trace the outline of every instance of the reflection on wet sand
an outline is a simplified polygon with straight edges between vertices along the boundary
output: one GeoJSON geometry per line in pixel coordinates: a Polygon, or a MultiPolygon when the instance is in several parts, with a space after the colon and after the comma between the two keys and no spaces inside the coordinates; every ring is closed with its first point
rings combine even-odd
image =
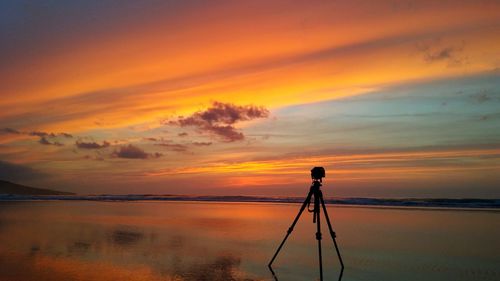
{"type": "Polygon", "coordinates": [[[135,265],[126,267],[100,261],[85,261],[77,258],[63,257],[55,257],[43,255],[27,256],[15,253],[7,253],[3,252],[0,255],[0,280],[4,281],[31,281],[35,280],[42,281],[83,280],[100,280],[104,281],[119,280],[166,280],[161,276],[153,272],[150,267],[135,265]]]}
{"type": "MultiPolygon", "coordinates": [[[[235,281],[272,280],[267,264],[275,248],[297,211],[297,204],[288,204],[161,202],[39,202],[0,202],[0,281],[126,280],[137,281],[175,280],[180,281],[235,281]]],[[[406,209],[355,208],[330,206],[329,213],[345,257],[344,281],[369,280],[400,281],[421,280],[425,274],[425,280],[499,280],[500,272],[496,266],[500,261],[498,257],[500,230],[500,212],[430,211],[406,209]]],[[[285,249],[276,261],[274,270],[281,281],[313,280],[318,277],[316,240],[312,220],[307,217],[299,222],[285,249]]],[[[325,280],[336,280],[338,272],[333,244],[324,239],[325,280]]]]}
{"type": "Polygon", "coordinates": [[[0,215],[1,224],[11,226],[0,229],[0,240],[5,243],[0,244],[0,280],[18,281],[25,280],[137,280],[145,281],[158,280],[193,280],[222,281],[257,280],[250,277],[244,270],[240,269],[241,257],[226,247],[217,245],[224,244],[224,233],[236,231],[237,219],[220,217],[217,211],[212,215],[195,216],[172,212],[173,217],[164,216],[154,204],[147,204],[141,208],[136,209],[136,205],[127,205],[135,210],[132,212],[121,209],[119,204],[102,204],[102,216],[97,215],[85,204],[74,203],[74,206],[62,206],[56,202],[33,203],[30,207],[38,210],[34,212],[26,211],[28,206],[21,204],[4,203],[4,208],[0,215]],[[71,207],[66,214],[61,215],[59,208],[71,207]]]}
{"type": "Polygon", "coordinates": [[[198,281],[206,280],[207,281],[252,281],[257,279],[246,278],[245,273],[237,271],[241,261],[240,259],[232,256],[222,256],[215,259],[214,261],[206,263],[198,264],[197,263],[182,267],[179,263],[175,264],[179,267],[174,267],[172,275],[175,280],[198,281]]]}
{"type": "Polygon", "coordinates": [[[83,255],[87,253],[90,249],[91,244],[87,242],[75,241],[73,244],[69,245],[68,246],[68,253],[72,255],[83,255]]]}
{"type": "Polygon", "coordinates": [[[141,281],[171,280],[182,281],[253,281],[258,279],[253,279],[244,277],[244,273],[238,271],[238,267],[240,263],[240,259],[234,257],[228,256],[217,257],[214,261],[206,263],[200,264],[195,263],[187,265],[182,265],[179,262],[171,272],[164,272],[154,271],[150,266],[144,265],[133,265],[121,266],[106,262],[86,261],[75,258],[65,257],[54,257],[41,255],[29,256],[25,256],[13,253],[0,253],[0,280],[19,281],[28,281],[37,280],[41,281],[76,280],[91,280],[114,281],[118,280],[141,281]]]}
{"type": "Polygon", "coordinates": [[[124,246],[133,246],[133,245],[138,243],[140,240],[144,238],[144,234],[140,232],[131,230],[123,229],[117,229],[112,232],[111,237],[112,242],[117,245],[124,246]]]}

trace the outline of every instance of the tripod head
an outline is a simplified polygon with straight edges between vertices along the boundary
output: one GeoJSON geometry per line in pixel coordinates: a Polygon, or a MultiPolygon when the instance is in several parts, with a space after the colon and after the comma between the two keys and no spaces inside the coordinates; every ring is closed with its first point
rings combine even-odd
{"type": "Polygon", "coordinates": [[[319,214],[319,198],[322,196],[321,193],[320,187],[322,186],[322,178],[326,176],[324,167],[313,167],[315,168],[311,169],[311,174],[312,182],[310,190],[310,200],[307,204],[307,208],[309,212],[311,212],[315,213],[313,217],[313,222],[316,222],[316,214],[319,214]],[[312,209],[309,207],[312,202],[314,202],[314,208],[312,209]]]}
{"type": "Polygon", "coordinates": [[[315,188],[319,190],[319,186],[320,187],[322,182],[322,178],[326,176],[325,169],[322,167],[314,167],[311,171],[312,184],[312,188],[315,188]]]}
{"type": "Polygon", "coordinates": [[[322,167],[313,167],[315,168],[311,169],[311,179],[312,177],[313,181],[317,181],[322,182],[322,178],[326,176],[325,171],[326,170],[322,167]]]}

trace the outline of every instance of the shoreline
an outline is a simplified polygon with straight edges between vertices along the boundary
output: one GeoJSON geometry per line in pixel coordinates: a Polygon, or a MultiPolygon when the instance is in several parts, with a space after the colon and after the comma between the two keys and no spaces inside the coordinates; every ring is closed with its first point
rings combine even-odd
{"type": "MultiPolygon", "coordinates": [[[[246,203],[303,203],[304,197],[272,197],[250,196],[197,196],[175,195],[6,195],[4,194],[0,196],[0,202],[19,201],[92,201],[115,202],[153,201],[158,202],[164,201],[177,202],[186,202],[190,201],[195,202],[246,203]]],[[[325,204],[335,204],[341,206],[380,207],[393,208],[409,208],[430,209],[434,208],[445,209],[464,209],[500,211],[500,199],[452,199],[438,198],[418,199],[414,198],[398,199],[362,198],[325,198],[325,204]]]]}

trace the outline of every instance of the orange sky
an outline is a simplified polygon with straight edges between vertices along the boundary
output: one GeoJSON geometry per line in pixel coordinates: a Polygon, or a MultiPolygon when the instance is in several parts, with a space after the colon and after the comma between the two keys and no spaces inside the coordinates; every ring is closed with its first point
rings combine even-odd
{"type": "Polygon", "coordinates": [[[498,70],[500,63],[500,5],[495,1],[258,1],[247,2],[221,1],[203,3],[186,1],[157,3],[146,1],[115,4],[79,1],[51,6],[43,3],[1,3],[0,56],[0,148],[2,177],[18,182],[84,193],[161,193],[266,194],[297,195],[306,190],[309,168],[315,165],[326,165],[330,182],[338,187],[338,196],[360,196],[413,197],[451,196],[494,197],[500,194],[494,187],[498,182],[500,135],[498,70]],[[266,109],[254,116],[256,108],[266,109]],[[179,189],[179,182],[190,181],[179,189]]]}

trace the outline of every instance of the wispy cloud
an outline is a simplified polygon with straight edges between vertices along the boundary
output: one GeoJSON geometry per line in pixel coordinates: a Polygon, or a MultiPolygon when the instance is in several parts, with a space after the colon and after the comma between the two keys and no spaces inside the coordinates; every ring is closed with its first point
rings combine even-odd
{"type": "Polygon", "coordinates": [[[160,146],[169,150],[177,152],[185,152],[189,149],[188,148],[187,146],[182,144],[166,143],[158,143],[154,145],[160,146]]]}
{"type": "Polygon", "coordinates": [[[145,159],[158,158],[162,156],[162,154],[157,152],[153,153],[148,153],[146,152],[142,149],[138,147],[131,144],[128,144],[130,145],[120,147],[112,153],[113,158],[114,157],[130,159],[145,159]]]}
{"type": "Polygon", "coordinates": [[[182,174],[196,174],[201,173],[230,174],[236,172],[244,172],[249,175],[267,175],[270,179],[274,176],[301,175],[309,168],[319,163],[331,169],[337,178],[347,179],[356,177],[377,178],[404,178],[409,173],[416,174],[420,173],[437,174],[443,171],[474,170],[490,170],[499,168],[498,162],[493,167],[489,164],[477,165],[473,161],[464,166],[464,159],[469,160],[483,159],[486,155],[492,162],[500,158],[500,145],[491,145],[490,146],[472,147],[460,146],[448,148],[442,147],[426,147],[406,149],[395,149],[382,151],[374,150],[342,152],[320,155],[299,155],[263,160],[235,162],[231,161],[220,161],[195,167],[178,167],[170,169],[165,169],[151,172],[145,175],[152,176],[182,174]]]}
{"type": "Polygon", "coordinates": [[[96,142],[90,142],[76,141],[75,144],[78,148],[83,149],[98,149],[105,148],[110,146],[110,143],[106,141],[103,141],[102,145],[96,142]]]}
{"type": "Polygon", "coordinates": [[[10,128],[2,128],[1,130],[0,128],[0,132],[11,134],[16,134],[33,136],[44,137],[48,137],[53,138],[58,137],[71,138],[74,136],[70,134],[62,132],[61,133],[57,133],[40,131],[21,131],[16,129],[10,128]]]}
{"type": "Polygon", "coordinates": [[[208,146],[212,145],[212,142],[192,142],[192,145],[197,146],[208,146]]]}
{"type": "Polygon", "coordinates": [[[63,146],[64,144],[59,141],[55,140],[53,140],[59,137],[66,138],[73,138],[73,135],[72,135],[68,133],[61,132],[63,133],[58,133],[39,131],[21,131],[16,129],[10,128],[6,127],[8,128],[4,128],[0,129],[0,133],[20,135],[34,136],[39,137],[38,143],[44,145],[48,145],[63,146]]]}
{"type": "Polygon", "coordinates": [[[465,44],[463,41],[458,44],[452,44],[446,45],[442,43],[439,39],[429,41],[417,43],[417,48],[422,55],[425,62],[431,63],[436,62],[444,61],[448,63],[448,66],[459,66],[467,62],[467,59],[463,53],[464,48],[465,44]]]}
{"type": "Polygon", "coordinates": [[[19,131],[11,128],[2,128],[1,130],[0,128],[0,132],[8,134],[23,134],[19,131]]]}
{"type": "Polygon", "coordinates": [[[57,141],[52,141],[48,140],[48,137],[42,136],[41,136],[38,142],[43,145],[50,145],[61,146],[65,145],[57,141]]]}
{"type": "Polygon", "coordinates": [[[492,99],[490,95],[489,91],[485,90],[482,90],[478,92],[471,95],[470,96],[473,100],[474,102],[479,103],[483,103],[491,100],[492,99]]]}

